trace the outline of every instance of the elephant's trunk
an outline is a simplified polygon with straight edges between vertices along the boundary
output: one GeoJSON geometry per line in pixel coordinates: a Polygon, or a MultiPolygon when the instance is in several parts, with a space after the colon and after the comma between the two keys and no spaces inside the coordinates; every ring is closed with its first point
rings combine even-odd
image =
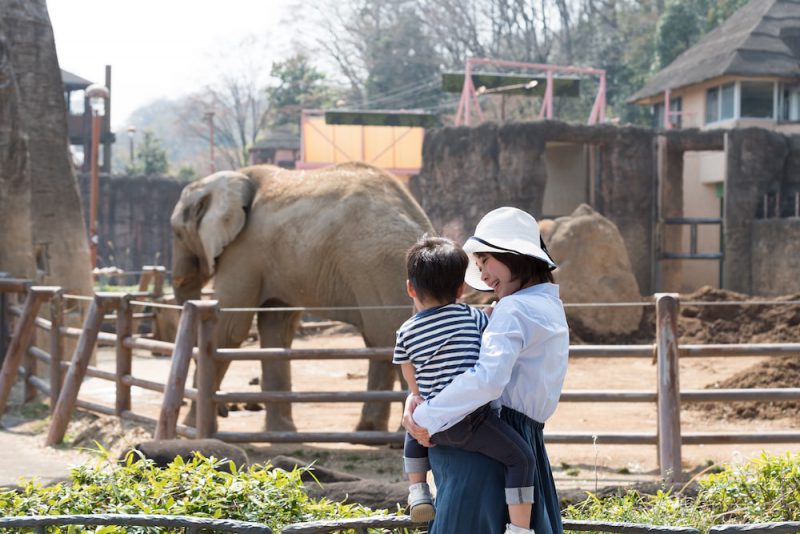
{"type": "Polygon", "coordinates": [[[206,273],[202,271],[200,258],[194,254],[190,250],[177,240],[173,240],[173,250],[172,281],[176,302],[182,304],[188,300],[200,300],[202,289],[211,277],[206,273]]]}

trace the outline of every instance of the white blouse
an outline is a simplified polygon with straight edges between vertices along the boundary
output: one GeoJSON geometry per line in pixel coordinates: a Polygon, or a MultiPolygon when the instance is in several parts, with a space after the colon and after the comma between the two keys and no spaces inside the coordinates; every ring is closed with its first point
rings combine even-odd
{"type": "Polygon", "coordinates": [[[501,404],[524,414],[536,421],[544,423],[555,411],[562,389],[567,367],[569,347],[569,334],[565,315],[557,284],[543,283],[526,288],[503,298],[496,304],[482,338],[479,360],[474,367],[458,376],[434,398],[418,406],[412,415],[415,422],[433,434],[451,427],[477,408],[497,399],[501,404]]]}

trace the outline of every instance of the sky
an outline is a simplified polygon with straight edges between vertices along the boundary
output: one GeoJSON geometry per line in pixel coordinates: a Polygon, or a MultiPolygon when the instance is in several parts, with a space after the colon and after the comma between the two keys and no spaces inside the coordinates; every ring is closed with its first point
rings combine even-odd
{"type": "Polygon", "coordinates": [[[106,65],[111,65],[112,115],[112,128],[119,129],[134,110],[159,98],[173,98],[190,93],[214,82],[221,69],[243,59],[235,53],[243,39],[249,36],[258,37],[264,56],[245,58],[262,66],[266,75],[272,62],[287,54],[290,42],[300,34],[300,24],[294,0],[46,0],[53,30],[60,67],[93,82],[104,83],[106,65]]]}

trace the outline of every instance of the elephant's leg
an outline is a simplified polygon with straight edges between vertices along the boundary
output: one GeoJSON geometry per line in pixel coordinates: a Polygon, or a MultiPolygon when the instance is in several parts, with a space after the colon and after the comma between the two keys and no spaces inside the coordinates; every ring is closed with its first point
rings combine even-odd
{"type": "MultiPolygon", "coordinates": [[[[406,385],[398,367],[389,361],[383,361],[371,360],[369,364],[367,387],[368,391],[381,390],[392,390],[396,376],[400,378],[402,384],[406,385]]],[[[394,345],[396,328],[387,327],[385,316],[380,318],[373,316],[375,318],[365,317],[363,334],[365,343],[368,347],[390,347],[394,345]]],[[[356,430],[362,430],[387,431],[391,405],[387,402],[367,402],[363,405],[361,416],[356,430]]],[[[398,326],[403,322],[399,320],[398,326]]]]}
{"type": "MultiPolygon", "coordinates": [[[[237,312],[235,313],[220,313],[215,330],[219,348],[239,347],[249,334],[254,314],[237,312]]],[[[219,390],[230,363],[223,361],[215,361],[215,390],[219,390]]],[[[194,427],[196,423],[196,403],[192,401],[188,412],[183,421],[185,425],[194,427]]],[[[218,403],[217,408],[218,415],[225,417],[228,413],[227,406],[218,403]]],[[[193,381],[194,388],[196,386],[196,370],[193,381]]]]}
{"type": "MultiPolygon", "coordinates": [[[[215,361],[215,391],[219,391],[221,388],[221,383],[230,364],[228,361],[215,361]]],[[[194,427],[196,424],[196,403],[192,401],[189,409],[183,421],[185,425],[194,427]]],[[[223,417],[227,417],[229,413],[227,407],[223,404],[216,404],[217,415],[223,417]]],[[[193,388],[197,386],[196,380],[197,378],[195,369],[193,381],[193,388]]]]}
{"type": "MultiPolygon", "coordinates": [[[[302,315],[300,312],[260,312],[258,316],[258,328],[261,347],[280,347],[289,348],[291,344],[302,315]]],[[[262,361],[262,374],[261,387],[262,391],[291,391],[291,361],[282,361],[268,362],[262,361]]],[[[292,407],[291,403],[268,402],[266,406],[266,429],[276,431],[296,431],[292,416],[292,407]]]]}

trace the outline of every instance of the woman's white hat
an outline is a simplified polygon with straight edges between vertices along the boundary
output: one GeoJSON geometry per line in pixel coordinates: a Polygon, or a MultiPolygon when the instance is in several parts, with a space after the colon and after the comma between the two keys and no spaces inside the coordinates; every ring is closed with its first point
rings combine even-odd
{"type": "Polygon", "coordinates": [[[551,270],[556,268],[556,264],[548,253],[541,237],[539,227],[535,218],[526,212],[514,207],[501,207],[487,213],[478,224],[475,231],[475,235],[467,239],[463,247],[464,251],[469,255],[470,261],[465,276],[465,282],[473,288],[483,291],[492,291],[490,287],[481,280],[481,273],[476,263],[475,253],[479,252],[500,253],[510,253],[531,256],[546,263],[551,270]]]}

